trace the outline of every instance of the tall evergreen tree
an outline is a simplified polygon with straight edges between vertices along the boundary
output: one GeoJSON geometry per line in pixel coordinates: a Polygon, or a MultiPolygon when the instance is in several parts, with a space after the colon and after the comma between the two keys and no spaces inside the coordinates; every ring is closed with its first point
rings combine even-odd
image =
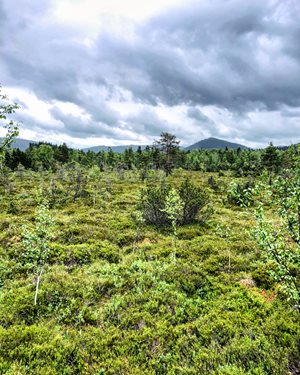
{"type": "Polygon", "coordinates": [[[162,132],[159,139],[155,141],[154,145],[162,152],[163,157],[161,163],[161,167],[163,168],[167,175],[170,175],[173,169],[176,165],[176,157],[178,153],[179,149],[179,145],[180,141],[178,140],[177,140],[176,136],[167,132],[162,132]]]}

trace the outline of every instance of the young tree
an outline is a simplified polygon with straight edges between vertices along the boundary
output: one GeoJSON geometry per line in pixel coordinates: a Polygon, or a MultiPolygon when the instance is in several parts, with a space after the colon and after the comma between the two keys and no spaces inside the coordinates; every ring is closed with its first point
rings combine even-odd
{"type": "Polygon", "coordinates": [[[39,207],[37,211],[34,228],[30,229],[27,227],[23,227],[23,243],[25,250],[25,257],[28,263],[32,265],[33,270],[36,276],[36,288],[34,300],[34,305],[36,305],[37,301],[39,286],[42,274],[47,264],[48,259],[49,255],[49,242],[52,236],[52,228],[54,223],[49,211],[47,202],[43,202],[39,207]]]}
{"type": "Polygon", "coordinates": [[[173,234],[173,255],[174,263],[176,263],[176,253],[177,231],[177,225],[180,221],[180,218],[182,215],[184,205],[177,191],[173,188],[169,191],[169,192],[166,198],[165,208],[162,211],[166,213],[167,217],[171,222],[173,234]]]}
{"type": "Polygon", "coordinates": [[[289,301],[298,308],[300,307],[300,283],[299,276],[300,256],[299,245],[293,247],[288,242],[286,229],[284,226],[274,229],[274,225],[265,218],[261,205],[257,210],[256,213],[257,226],[254,234],[259,246],[263,252],[266,261],[273,264],[273,268],[270,272],[271,277],[277,282],[279,283],[281,289],[289,301]]]}
{"type": "Polygon", "coordinates": [[[131,170],[133,167],[135,163],[135,157],[134,153],[132,149],[132,147],[128,147],[130,148],[126,148],[124,152],[123,157],[124,164],[126,168],[127,169],[131,170]]]}
{"type": "Polygon", "coordinates": [[[280,159],[280,155],[278,151],[271,142],[262,155],[262,163],[263,165],[267,170],[269,174],[269,184],[272,185],[272,174],[273,174],[279,171],[281,161],[280,159]]]}
{"type": "Polygon", "coordinates": [[[3,166],[5,155],[5,151],[13,142],[15,138],[19,133],[19,128],[18,124],[14,121],[8,118],[8,116],[14,113],[20,107],[15,103],[9,102],[8,97],[1,92],[1,85],[0,87],[0,124],[6,128],[6,134],[4,138],[0,143],[0,168],[4,167],[3,166]]]}
{"type": "Polygon", "coordinates": [[[100,168],[97,166],[95,165],[89,169],[89,179],[91,180],[93,188],[93,206],[97,205],[96,204],[97,197],[97,193],[100,189],[101,173],[100,168]]]}
{"type": "Polygon", "coordinates": [[[297,168],[293,170],[286,170],[284,175],[275,180],[271,191],[270,187],[265,186],[270,197],[272,197],[272,202],[278,206],[278,214],[280,218],[280,223],[276,225],[265,217],[261,202],[256,212],[257,225],[254,234],[266,260],[274,265],[270,273],[274,280],[279,283],[280,288],[287,296],[288,300],[292,302],[297,308],[300,308],[300,169],[297,168]]]}
{"type": "Polygon", "coordinates": [[[163,156],[162,163],[162,167],[166,174],[166,175],[170,175],[172,171],[176,164],[176,157],[178,153],[179,149],[179,145],[180,141],[178,140],[177,140],[176,136],[171,134],[167,132],[162,132],[159,139],[153,144],[162,152],[163,156]]]}

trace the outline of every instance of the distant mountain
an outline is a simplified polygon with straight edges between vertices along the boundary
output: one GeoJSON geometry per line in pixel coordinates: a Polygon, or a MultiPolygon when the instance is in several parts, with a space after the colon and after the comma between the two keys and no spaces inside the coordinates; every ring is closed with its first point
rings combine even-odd
{"type": "Polygon", "coordinates": [[[235,143],[227,142],[227,141],[211,137],[200,141],[187,147],[186,146],[186,150],[201,149],[225,149],[226,147],[229,149],[239,149],[237,148],[243,149],[247,149],[247,147],[243,145],[235,143]]]}
{"type": "MultiPolygon", "coordinates": [[[[30,143],[37,143],[37,142],[30,140],[28,140],[20,138],[16,138],[15,142],[12,143],[11,147],[14,148],[18,148],[22,151],[24,151],[28,148],[29,148],[30,143]]],[[[5,138],[3,138],[0,137],[0,142],[5,138]]]]}
{"type": "MultiPolygon", "coordinates": [[[[102,150],[103,151],[108,151],[110,147],[114,152],[120,153],[124,152],[127,149],[132,148],[133,152],[137,150],[139,146],[137,145],[129,145],[111,146],[105,146],[101,145],[99,146],[90,147],[82,149],[82,150],[86,152],[88,151],[92,151],[96,153],[102,150]]],[[[140,146],[142,150],[145,149],[146,145],[142,145],[140,146]]]]}

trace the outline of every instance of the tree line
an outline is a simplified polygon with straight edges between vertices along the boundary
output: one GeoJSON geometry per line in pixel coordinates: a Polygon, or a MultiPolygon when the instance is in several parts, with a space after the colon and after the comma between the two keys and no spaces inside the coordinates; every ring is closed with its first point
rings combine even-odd
{"type": "Polygon", "coordinates": [[[159,141],[151,146],[147,146],[143,149],[140,147],[135,151],[130,147],[122,153],[114,152],[111,148],[106,151],[102,150],[98,152],[80,150],[69,148],[66,144],[56,145],[40,142],[32,145],[25,151],[15,148],[5,149],[4,166],[14,171],[20,168],[31,169],[36,171],[41,170],[49,170],[56,171],[60,165],[75,163],[88,167],[97,166],[102,170],[109,169],[119,169],[128,170],[137,169],[146,171],[152,169],[156,170],[161,169],[165,171],[167,175],[171,173],[174,168],[181,168],[189,170],[209,172],[224,171],[230,170],[235,172],[236,176],[259,175],[263,169],[273,172],[278,172],[280,169],[288,167],[291,162],[294,147],[284,150],[279,150],[271,144],[264,150],[236,149],[211,149],[213,150],[200,149],[189,151],[182,149],[176,144],[165,144],[165,136],[172,137],[177,141],[175,136],[168,133],[162,133],[159,141]]]}

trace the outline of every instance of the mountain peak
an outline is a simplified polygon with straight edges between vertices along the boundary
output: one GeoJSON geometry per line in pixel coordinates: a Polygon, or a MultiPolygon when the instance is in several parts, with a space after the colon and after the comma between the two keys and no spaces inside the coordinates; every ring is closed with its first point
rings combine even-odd
{"type": "Polygon", "coordinates": [[[225,140],[220,139],[213,137],[209,137],[209,138],[199,141],[187,147],[186,146],[186,150],[201,149],[225,149],[226,147],[230,149],[237,149],[239,148],[244,149],[248,148],[245,146],[240,144],[229,142],[225,140]]]}

